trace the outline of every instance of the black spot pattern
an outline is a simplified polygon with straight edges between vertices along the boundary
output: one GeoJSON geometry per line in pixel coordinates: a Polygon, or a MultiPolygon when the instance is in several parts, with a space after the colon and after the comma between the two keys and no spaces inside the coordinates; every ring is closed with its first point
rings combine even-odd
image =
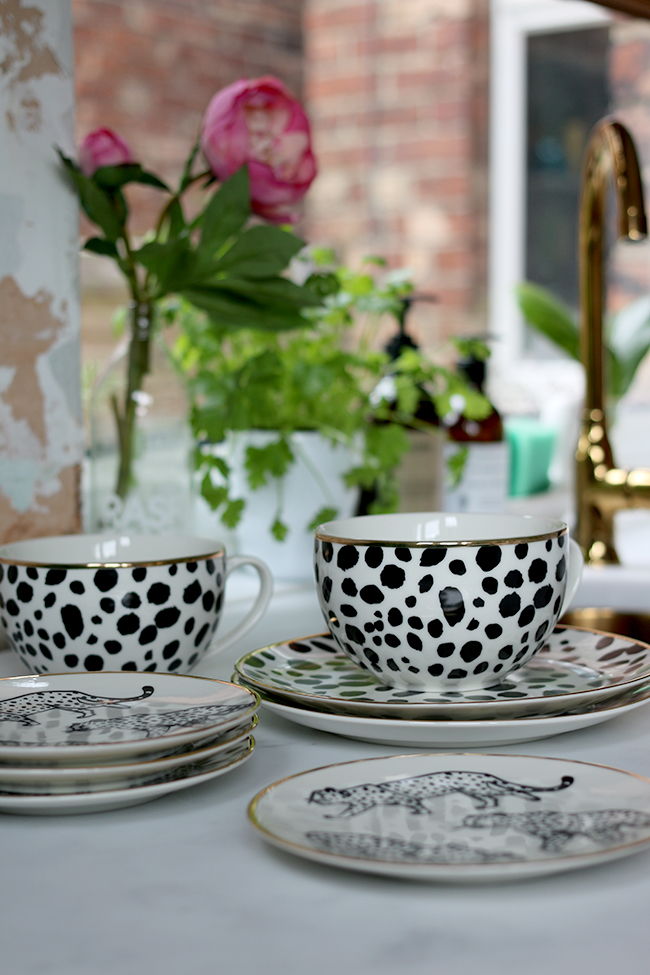
{"type": "Polygon", "coordinates": [[[512,570],[506,574],[504,581],[506,586],[510,588],[520,588],[524,582],[523,576],[519,570],[512,570]]]}
{"type": "Polygon", "coordinates": [[[521,599],[518,593],[510,593],[501,600],[499,604],[499,612],[502,617],[506,618],[514,616],[519,612],[521,604],[521,599]]]}
{"type": "Polygon", "coordinates": [[[93,670],[139,669],[153,671],[171,663],[182,672],[189,669],[191,656],[196,661],[207,647],[216,629],[222,605],[224,572],[221,558],[211,560],[211,566],[197,562],[188,570],[194,578],[176,572],[177,583],[169,571],[172,566],[60,569],[10,566],[3,570],[3,583],[11,588],[0,592],[0,604],[6,614],[1,617],[13,646],[28,660],[30,668],[37,671],[62,671],[67,668],[93,670]],[[184,589],[198,582],[197,598],[191,607],[182,600],[184,589]],[[178,647],[172,659],[162,658],[163,649],[173,644],[176,638],[178,647]],[[193,635],[193,651],[180,636],[193,635]],[[38,632],[38,644],[33,636],[38,632]]]}
{"type": "Polygon", "coordinates": [[[476,562],[484,572],[490,572],[500,563],[502,555],[501,548],[496,545],[486,545],[480,547],[476,555],[476,562]]]}
{"type": "Polygon", "coordinates": [[[427,630],[429,634],[432,638],[437,639],[441,636],[444,628],[441,620],[437,619],[432,619],[427,625],[427,630]]]}
{"type": "MultiPolygon", "coordinates": [[[[188,604],[194,603],[201,595],[201,586],[198,580],[195,580],[183,590],[183,601],[188,604]]],[[[150,601],[155,602],[155,599],[150,601]]],[[[163,603],[166,600],[162,600],[163,603]]]]}
{"type": "Polygon", "coordinates": [[[418,588],[420,593],[425,593],[431,590],[433,583],[433,577],[429,574],[421,578],[418,584],[418,588]]]}
{"type": "Polygon", "coordinates": [[[140,621],[138,616],[134,613],[122,615],[118,620],[117,627],[119,633],[124,636],[137,632],[140,626],[140,621]]]}
{"type": "Polygon", "coordinates": [[[447,549],[443,547],[430,547],[423,550],[420,560],[420,566],[425,567],[430,567],[438,565],[444,561],[447,553],[447,549]]]}
{"type": "Polygon", "coordinates": [[[358,591],[356,586],[353,580],[348,577],[343,580],[341,587],[343,592],[347,595],[351,597],[355,597],[358,591]]]}
{"type": "Polygon", "coordinates": [[[33,590],[32,586],[22,580],[19,584],[16,590],[17,599],[24,603],[28,603],[32,600],[33,594],[33,590]]]}
{"type": "MultiPolygon", "coordinates": [[[[170,598],[171,592],[170,586],[168,584],[160,582],[156,582],[149,587],[147,593],[147,599],[148,603],[156,605],[162,605],[170,598]]],[[[196,581],[193,585],[199,585],[199,593],[200,591],[200,586],[196,581]]]]}
{"type": "MultiPolygon", "coordinates": [[[[45,585],[52,586],[61,584],[65,579],[67,575],[67,570],[49,569],[46,574],[45,581],[45,585]]],[[[8,573],[9,580],[12,581],[10,576],[8,573]]],[[[12,567],[10,567],[9,572],[10,574],[12,567]]]]}
{"type": "Polygon", "coordinates": [[[355,566],[359,558],[358,550],[353,545],[346,545],[341,547],[337,556],[337,564],[340,569],[347,570],[355,566]]]}
{"type": "Polygon", "coordinates": [[[180,609],[176,607],[169,607],[158,612],[155,617],[156,626],[160,628],[168,628],[174,625],[180,616],[180,609]]]}
{"type": "Polygon", "coordinates": [[[394,564],[387,564],[381,571],[380,577],[382,585],[390,589],[397,589],[403,586],[405,578],[405,572],[403,568],[394,564]]]}
{"type": "Polygon", "coordinates": [[[79,609],[76,605],[69,604],[61,608],[61,619],[65,629],[70,639],[75,639],[83,633],[84,629],[84,624],[82,615],[79,609]]]}
{"type": "Polygon", "coordinates": [[[542,582],[546,577],[548,569],[547,562],[544,560],[539,558],[532,561],[528,571],[528,577],[531,582],[536,583],[542,582]]]}
{"type": "Polygon", "coordinates": [[[384,600],[384,595],[379,587],[372,585],[368,585],[361,589],[359,594],[364,603],[371,604],[381,604],[384,600]]]}

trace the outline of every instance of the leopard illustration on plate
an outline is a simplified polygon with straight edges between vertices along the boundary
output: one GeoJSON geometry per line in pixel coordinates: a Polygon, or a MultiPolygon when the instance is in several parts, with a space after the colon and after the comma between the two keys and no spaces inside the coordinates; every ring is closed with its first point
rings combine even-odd
{"type": "Polygon", "coordinates": [[[270,844],[316,862],[354,870],[414,879],[466,882],[513,879],[555,873],[625,857],[650,846],[650,780],[627,771],[589,763],[538,757],[461,753],[435,753],[369,759],[310,770],[273,783],[255,797],[249,807],[249,818],[270,844]]]}
{"type": "Polygon", "coordinates": [[[90,758],[98,764],[132,752],[136,758],[145,753],[206,738],[237,724],[256,710],[260,700],[255,693],[227,682],[187,676],[131,672],[17,676],[0,680],[0,762],[77,763],[90,758]]]}

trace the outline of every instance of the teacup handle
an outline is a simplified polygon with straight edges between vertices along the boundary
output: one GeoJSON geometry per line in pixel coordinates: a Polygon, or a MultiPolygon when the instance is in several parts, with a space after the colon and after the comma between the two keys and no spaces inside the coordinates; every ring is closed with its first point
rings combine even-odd
{"type": "Polygon", "coordinates": [[[243,620],[232,629],[223,637],[213,642],[203,657],[203,660],[220,653],[226,649],[247,632],[258,622],[265,612],[273,592],[273,577],[267,565],[261,560],[253,556],[241,555],[227,557],[224,583],[232,571],[244,565],[251,565],[257,572],[260,578],[260,589],[255,602],[243,620]]]}
{"type": "Polygon", "coordinates": [[[569,554],[566,589],[562,607],[558,618],[561,618],[568,609],[570,604],[574,597],[580,583],[584,563],[584,559],[582,551],[580,547],[574,539],[569,539],[569,554]]]}

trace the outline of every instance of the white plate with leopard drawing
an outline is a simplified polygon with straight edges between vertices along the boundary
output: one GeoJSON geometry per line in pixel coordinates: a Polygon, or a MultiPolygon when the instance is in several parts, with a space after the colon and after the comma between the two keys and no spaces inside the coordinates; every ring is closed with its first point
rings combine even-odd
{"type": "Polygon", "coordinates": [[[191,742],[196,745],[205,739],[238,726],[251,717],[260,703],[256,692],[227,682],[197,677],[136,672],[14,676],[0,680],[0,763],[77,765],[140,761],[191,742]]]}
{"type": "Polygon", "coordinates": [[[211,738],[199,743],[200,747],[185,746],[177,749],[174,754],[139,762],[120,764],[61,766],[0,765],[0,793],[33,794],[66,794],[128,788],[147,784],[172,771],[218,759],[228,763],[236,757],[256,726],[258,719],[255,714],[244,731],[238,728],[215,739],[211,738]]]}
{"type": "Polygon", "coordinates": [[[252,736],[243,741],[227,760],[222,756],[217,756],[211,760],[196,766],[192,764],[162,774],[159,778],[144,785],[99,791],[74,793],[70,794],[25,795],[8,794],[0,791],[0,813],[27,815],[51,815],[76,814],[107,811],[145,803],[166,795],[208,782],[237,768],[249,758],[255,746],[255,742],[252,736]]]}
{"type": "Polygon", "coordinates": [[[650,780],[627,771],[589,763],[538,757],[461,753],[437,753],[376,758],[313,769],[276,782],[259,793],[249,805],[249,818],[266,840],[274,846],[316,862],[352,870],[413,879],[464,882],[511,880],[561,872],[622,858],[650,847],[650,780]]]}
{"type": "Polygon", "coordinates": [[[650,681],[650,646],[629,638],[590,629],[557,625],[542,649],[525,667],[509,673],[501,683],[468,690],[403,688],[386,685],[373,673],[370,660],[363,668],[355,664],[340,649],[330,634],[325,633],[276,644],[248,653],[237,661],[235,669],[248,686],[297,704],[333,713],[387,718],[471,720],[557,714],[601,700],[614,699],[650,681]]]}

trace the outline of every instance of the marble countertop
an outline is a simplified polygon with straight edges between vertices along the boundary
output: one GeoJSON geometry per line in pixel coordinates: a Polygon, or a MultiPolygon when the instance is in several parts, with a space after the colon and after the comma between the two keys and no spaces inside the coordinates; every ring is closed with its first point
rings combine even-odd
{"type": "MultiPolygon", "coordinates": [[[[405,749],[356,742],[291,724],[261,709],[256,751],[246,765],[212,782],[147,804],[108,813],[53,817],[0,816],[2,971],[18,975],[250,975],[257,971],[295,975],[351,972],[355,975],[510,975],[567,975],[571,973],[643,975],[648,971],[647,914],[650,901],[650,851],[607,865],[536,880],[466,887],[380,878],[313,864],[267,846],[246,820],[247,803],[263,786],[295,772],[336,762],[399,753],[405,749]]],[[[527,744],[489,748],[492,752],[554,756],[613,765],[650,776],[650,705],[600,726],[527,744]]],[[[247,649],[324,630],[314,591],[309,585],[279,588],[265,619],[238,645],[197,672],[228,680],[234,660],[247,649]]],[[[244,611],[245,599],[233,588],[221,632],[244,611]]],[[[0,677],[24,671],[10,651],[0,653],[0,677]]]]}

